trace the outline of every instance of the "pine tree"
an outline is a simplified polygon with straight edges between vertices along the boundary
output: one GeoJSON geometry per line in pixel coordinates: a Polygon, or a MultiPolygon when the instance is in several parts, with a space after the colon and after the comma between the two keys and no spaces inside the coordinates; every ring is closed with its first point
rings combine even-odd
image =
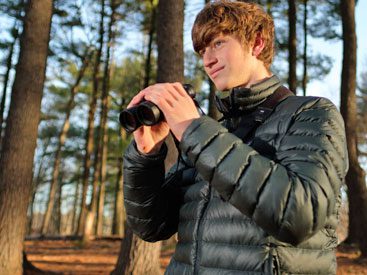
{"type": "Polygon", "coordinates": [[[22,264],[23,258],[22,251],[26,225],[26,214],[32,183],[32,174],[33,158],[36,144],[42,94],[45,77],[45,72],[53,3],[51,0],[30,0],[27,7],[22,36],[20,42],[20,52],[12,94],[10,107],[5,134],[2,153],[0,159],[0,226],[1,230],[0,239],[0,274],[9,275],[22,274],[22,264]]]}

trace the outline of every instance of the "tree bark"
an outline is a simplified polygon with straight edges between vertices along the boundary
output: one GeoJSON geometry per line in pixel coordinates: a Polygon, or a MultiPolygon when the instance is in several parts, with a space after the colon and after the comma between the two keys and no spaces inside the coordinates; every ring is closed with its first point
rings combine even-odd
{"type": "Polygon", "coordinates": [[[87,48],[82,59],[82,65],[78,73],[78,75],[70,91],[70,97],[66,107],[67,112],[64,121],[63,125],[58,138],[59,142],[56,151],[51,182],[49,195],[48,199],[47,208],[44,218],[41,233],[41,235],[45,235],[47,232],[54,205],[55,196],[57,189],[61,159],[62,149],[65,143],[67,135],[70,125],[70,118],[71,112],[73,108],[75,95],[76,95],[80,83],[88,66],[89,60],[89,54],[87,48]]]}
{"type": "Polygon", "coordinates": [[[57,236],[61,235],[61,196],[62,188],[61,184],[62,180],[62,176],[60,176],[59,181],[57,185],[57,188],[55,196],[55,202],[52,210],[52,214],[51,216],[49,233],[53,236],[57,236]]]}
{"type": "Polygon", "coordinates": [[[356,96],[355,92],[356,88],[356,54],[357,44],[355,28],[355,0],[341,0],[340,7],[342,17],[343,39],[343,61],[341,87],[341,110],[345,123],[349,161],[350,165],[346,178],[346,182],[348,189],[349,213],[349,235],[347,241],[352,242],[357,240],[361,251],[361,257],[367,257],[367,240],[364,235],[367,231],[367,193],[365,177],[365,172],[360,166],[358,160],[357,135],[356,131],[357,125],[357,111],[356,96]]]}
{"type": "Polygon", "coordinates": [[[303,59],[303,76],[302,80],[303,96],[306,96],[307,82],[308,82],[307,67],[308,60],[307,51],[307,38],[308,34],[307,19],[307,8],[308,10],[307,4],[307,0],[303,0],[304,2],[304,18],[303,22],[304,36],[304,40],[303,59]]]}
{"type": "MultiPolygon", "coordinates": [[[[184,63],[183,40],[183,8],[184,4],[182,0],[161,0],[158,4],[157,38],[158,52],[158,62],[157,81],[158,83],[167,82],[183,82],[184,78],[184,63]]],[[[165,162],[166,169],[169,169],[177,160],[178,153],[171,135],[166,141],[168,148],[168,153],[165,162]]]]}
{"type": "Polygon", "coordinates": [[[73,234],[77,235],[76,228],[77,230],[77,209],[80,192],[79,188],[80,182],[78,181],[77,180],[74,195],[74,203],[72,212],[71,223],[71,234],[73,234]]]}
{"type": "Polygon", "coordinates": [[[103,214],[104,210],[105,192],[105,182],[100,182],[99,188],[98,191],[98,201],[96,225],[96,236],[102,236],[103,234],[103,219],[104,215],[103,214]]]}
{"type": "Polygon", "coordinates": [[[0,261],[0,275],[15,275],[22,274],[23,244],[26,226],[26,217],[32,183],[32,171],[34,152],[36,147],[37,131],[40,115],[41,100],[43,91],[52,12],[53,0],[29,0],[24,21],[23,33],[20,42],[20,53],[12,93],[11,101],[0,161],[0,261]]]}
{"type": "Polygon", "coordinates": [[[32,192],[31,199],[29,205],[30,215],[29,213],[27,228],[27,235],[31,235],[32,234],[33,216],[34,205],[36,192],[36,187],[32,192]]]}
{"type": "Polygon", "coordinates": [[[132,230],[128,227],[126,227],[125,230],[124,238],[121,243],[120,253],[118,259],[115,269],[109,274],[114,275],[139,275],[143,274],[156,275],[161,274],[159,263],[161,244],[160,242],[154,243],[148,243],[143,241],[133,234],[132,230]]]}
{"type": "Polygon", "coordinates": [[[147,50],[145,66],[144,86],[145,87],[149,86],[151,75],[151,56],[153,48],[153,40],[155,32],[156,20],[156,7],[153,0],[150,0],[151,10],[151,16],[149,32],[149,37],[147,50]]]}
{"type": "MultiPolygon", "coordinates": [[[[183,82],[184,63],[183,42],[184,0],[160,0],[158,6],[157,36],[158,52],[158,61],[157,82],[183,82]]],[[[115,270],[110,274],[160,274],[159,260],[161,247],[161,241],[153,244],[145,242],[134,235],[128,227],[125,230],[125,237],[122,243],[118,260],[115,270]]],[[[169,151],[165,162],[166,166],[166,171],[177,159],[177,151],[172,139],[171,141],[166,141],[169,151]]]]}
{"type": "Polygon", "coordinates": [[[123,159],[119,157],[118,162],[118,171],[116,183],[115,188],[115,196],[114,213],[113,217],[112,234],[118,235],[121,236],[124,234],[124,226],[123,215],[124,211],[123,198],[123,159]]]}
{"type": "Polygon", "coordinates": [[[158,83],[167,82],[183,82],[184,63],[183,42],[183,0],[160,0],[158,6],[158,10],[157,33],[158,55],[158,62],[157,81],[158,83]]]}
{"type": "Polygon", "coordinates": [[[288,12],[289,28],[288,49],[289,55],[288,59],[289,65],[289,75],[288,82],[289,88],[292,92],[296,94],[297,82],[296,68],[297,62],[297,49],[296,26],[297,21],[296,12],[296,4],[295,0],[288,0],[288,6],[289,4],[288,12]]]}

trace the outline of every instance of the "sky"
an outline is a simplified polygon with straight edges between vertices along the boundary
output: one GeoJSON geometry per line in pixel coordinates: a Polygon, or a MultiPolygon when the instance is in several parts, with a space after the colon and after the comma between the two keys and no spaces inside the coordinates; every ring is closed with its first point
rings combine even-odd
{"type": "MultiPolygon", "coordinates": [[[[340,99],[339,97],[340,93],[340,88],[342,64],[342,59],[343,49],[341,41],[330,43],[318,41],[315,41],[313,47],[316,51],[317,48],[321,52],[325,52],[334,59],[333,67],[331,71],[324,81],[317,81],[311,84],[309,88],[309,95],[324,96],[332,100],[337,105],[339,105],[340,99]]],[[[355,18],[356,22],[357,44],[357,82],[360,77],[360,75],[363,71],[367,72],[367,0],[359,0],[356,9],[355,18]]]]}
{"type": "MultiPolygon", "coordinates": [[[[307,95],[328,97],[335,105],[339,106],[340,98],[340,86],[342,63],[342,41],[326,42],[320,39],[310,39],[309,43],[314,54],[318,52],[331,56],[334,61],[331,71],[325,78],[323,81],[314,81],[308,84],[307,95]]],[[[356,6],[355,18],[356,22],[357,42],[357,81],[362,71],[367,71],[367,0],[359,0],[356,6]]],[[[187,1],[186,14],[184,29],[185,36],[184,37],[184,45],[185,49],[192,49],[191,38],[190,33],[193,22],[196,15],[203,6],[203,0],[192,0],[187,1]]],[[[296,50],[302,51],[302,47],[296,50]]]]}

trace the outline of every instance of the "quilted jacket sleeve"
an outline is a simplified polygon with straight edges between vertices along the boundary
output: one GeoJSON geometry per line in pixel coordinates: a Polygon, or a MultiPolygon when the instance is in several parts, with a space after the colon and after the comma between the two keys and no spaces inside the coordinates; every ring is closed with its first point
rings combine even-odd
{"type": "MultiPolygon", "coordinates": [[[[126,150],[124,156],[124,201],[128,224],[136,235],[146,241],[152,242],[167,239],[177,231],[178,221],[178,213],[181,202],[181,195],[178,188],[175,187],[180,180],[180,171],[173,173],[169,173],[165,179],[164,160],[167,152],[167,148],[164,144],[160,153],[156,155],[151,156],[140,154],[136,148],[134,140],[126,150]]],[[[175,165],[170,171],[177,171],[175,165]]]]}
{"type": "Polygon", "coordinates": [[[307,101],[294,113],[283,133],[279,133],[278,125],[271,125],[272,131],[282,135],[276,149],[275,158],[271,160],[261,155],[251,147],[245,144],[237,137],[229,132],[218,123],[207,117],[202,117],[194,121],[185,132],[181,144],[181,149],[195,166],[201,176],[206,180],[218,191],[222,198],[230,203],[244,214],[250,217],[267,232],[279,240],[291,243],[295,245],[309,238],[324,226],[329,217],[335,214],[335,207],[340,191],[340,186],[348,168],[348,164],[343,120],[334,105],[326,99],[320,98],[307,101]]]}

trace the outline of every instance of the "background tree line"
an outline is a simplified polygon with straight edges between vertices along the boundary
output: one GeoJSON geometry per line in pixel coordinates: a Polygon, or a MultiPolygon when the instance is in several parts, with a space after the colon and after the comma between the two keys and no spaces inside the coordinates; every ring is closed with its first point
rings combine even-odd
{"type": "MultiPolygon", "coordinates": [[[[1,54],[0,151],[0,228],[0,274],[18,274],[30,267],[22,250],[25,236],[47,237],[53,235],[77,236],[86,244],[92,237],[114,235],[123,237],[119,259],[114,273],[159,274],[158,260],[161,244],[148,244],[139,240],[124,224],[122,158],[123,151],[132,138],[119,127],[118,114],[128,103],[135,93],[152,83],[180,81],[193,84],[201,103],[212,117],[218,117],[213,104],[214,86],[206,77],[199,59],[191,50],[184,51],[184,18],[188,11],[184,7],[194,0],[98,0],[28,0],[4,1],[0,0],[0,17],[5,26],[0,41],[1,54]]],[[[356,65],[355,0],[258,0],[275,19],[277,52],[273,71],[281,76],[291,89],[299,95],[306,95],[309,82],[324,78],[330,71],[333,61],[327,52],[314,54],[309,41],[314,38],[343,42],[343,68],[341,73],[340,108],[346,124],[350,165],[345,187],[349,209],[349,232],[347,242],[359,245],[363,257],[367,257],[367,242],[363,235],[367,228],[367,197],[365,173],[361,166],[366,160],[366,120],[367,69],[357,86],[356,65]]],[[[178,156],[171,138],[165,167],[169,168],[178,156]]],[[[208,1],[197,1],[198,10],[208,1]]]]}

